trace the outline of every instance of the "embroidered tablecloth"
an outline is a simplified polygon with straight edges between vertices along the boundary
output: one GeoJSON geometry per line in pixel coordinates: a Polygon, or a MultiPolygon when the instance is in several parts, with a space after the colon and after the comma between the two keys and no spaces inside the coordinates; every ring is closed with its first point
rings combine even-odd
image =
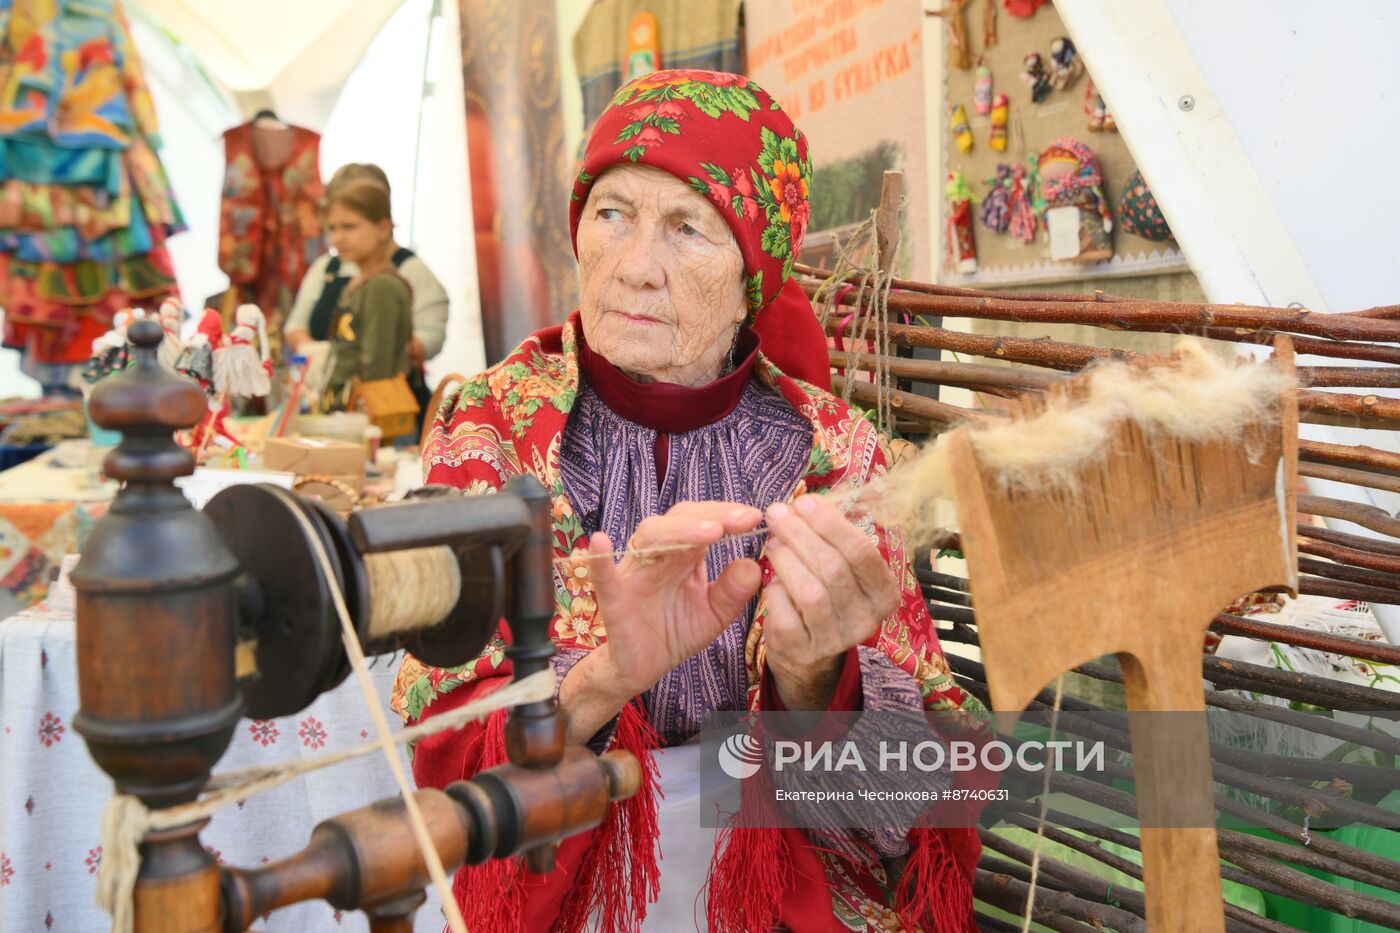
{"type": "MultiPolygon", "coordinates": [[[[0,623],[0,854],[0,930],[18,933],[93,933],[109,929],[109,918],[93,903],[94,877],[102,856],[98,830],[100,814],[113,786],[96,766],[70,723],[78,709],[74,623],[70,614],[34,607],[0,623]]],[[[306,845],[314,826],[324,819],[398,793],[386,763],[373,756],[318,771],[216,815],[201,837],[222,862],[250,868],[291,854],[306,845]]],[[[370,719],[355,683],[351,679],[295,716],[266,721],[243,720],[217,771],[308,757],[360,743],[373,735],[370,719]]],[[[293,933],[368,929],[362,913],[340,915],[322,901],[290,907],[255,925],[255,929],[293,933]]],[[[444,918],[432,891],[416,918],[417,933],[441,933],[444,918]]],[[[396,664],[379,657],[372,669],[378,695],[386,707],[396,664]]]]}

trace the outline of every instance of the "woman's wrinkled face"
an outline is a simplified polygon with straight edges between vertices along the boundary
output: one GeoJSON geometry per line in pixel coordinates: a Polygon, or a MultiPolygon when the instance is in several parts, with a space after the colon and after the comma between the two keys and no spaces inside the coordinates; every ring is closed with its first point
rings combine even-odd
{"type": "Polygon", "coordinates": [[[696,386],[710,382],[719,376],[739,325],[747,315],[742,255],[731,231],[715,208],[701,195],[671,174],[649,167],[627,165],[610,168],[592,185],[577,231],[582,326],[590,347],[627,373],[646,380],[696,386]]]}
{"type": "Polygon", "coordinates": [[[392,234],[392,224],[387,220],[376,223],[339,203],[330,205],[326,217],[329,240],[338,255],[347,261],[360,264],[378,255],[392,234]]]}

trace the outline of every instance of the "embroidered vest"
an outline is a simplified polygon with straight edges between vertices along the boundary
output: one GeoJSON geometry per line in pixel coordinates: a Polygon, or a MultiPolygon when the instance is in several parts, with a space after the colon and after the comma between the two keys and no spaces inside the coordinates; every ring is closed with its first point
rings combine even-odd
{"type": "Polygon", "coordinates": [[[320,203],[323,191],[318,162],[320,134],[298,127],[265,132],[291,133],[286,158],[277,166],[260,165],[254,143],[255,127],[247,122],[224,133],[226,162],[220,221],[219,266],[234,286],[240,286],[268,314],[271,325],[274,313],[286,306],[312,261],[326,250],[320,203]]]}

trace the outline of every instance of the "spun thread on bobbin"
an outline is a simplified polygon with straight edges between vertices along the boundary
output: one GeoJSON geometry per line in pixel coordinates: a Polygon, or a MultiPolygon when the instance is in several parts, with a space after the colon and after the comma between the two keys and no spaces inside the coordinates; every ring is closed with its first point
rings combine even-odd
{"type": "Polygon", "coordinates": [[[378,638],[395,633],[429,627],[443,620],[458,602],[461,589],[461,575],[458,561],[450,548],[442,546],[370,554],[364,558],[370,597],[370,638],[378,638]]]}

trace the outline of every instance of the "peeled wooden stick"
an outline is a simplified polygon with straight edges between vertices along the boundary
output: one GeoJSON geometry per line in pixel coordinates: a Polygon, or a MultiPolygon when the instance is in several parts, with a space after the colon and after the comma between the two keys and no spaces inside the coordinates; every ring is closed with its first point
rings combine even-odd
{"type": "Polygon", "coordinates": [[[1400,493],[1400,477],[1364,470],[1360,470],[1318,463],[1300,462],[1299,475],[1357,485],[1361,487],[1400,493]]]}
{"type": "Polygon", "coordinates": [[[1055,374],[1037,370],[948,361],[882,357],[876,354],[859,353],[852,356],[841,350],[829,350],[832,366],[844,367],[849,364],[862,371],[872,371],[878,366],[884,366],[893,375],[918,381],[942,384],[958,383],[968,386],[1043,390],[1062,378],[1055,374]]]}
{"type": "Polygon", "coordinates": [[[1400,522],[1382,509],[1372,506],[1312,495],[1298,495],[1297,507],[1300,513],[1349,521],[1373,531],[1393,537],[1400,537],[1400,522]]]}
{"type": "Polygon", "coordinates": [[[1400,454],[1390,452],[1367,446],[1352,446],[1305,440],[1299,440],[1299,456],[1301,460],[1336,463],[1350,466],[1369,467],[1395,471],[1400,474],[1400,454]]]}
{"type": "MultiPolygon", "coordinates": [[[[1076,371],[1093,361],[1107,359],[1130,360],[1139,355],[1128,351],[1095,348],[1044,339],[1013,338],[974,335],[937,327],[890,324],[887,329],[891,342],[903,346],[948,350],[988,358],[1040,365],[1059,370],[1076,371]]],[[[839,320],[831,319],[826,325],[827,334],[844,336],[839,320]]]]}

